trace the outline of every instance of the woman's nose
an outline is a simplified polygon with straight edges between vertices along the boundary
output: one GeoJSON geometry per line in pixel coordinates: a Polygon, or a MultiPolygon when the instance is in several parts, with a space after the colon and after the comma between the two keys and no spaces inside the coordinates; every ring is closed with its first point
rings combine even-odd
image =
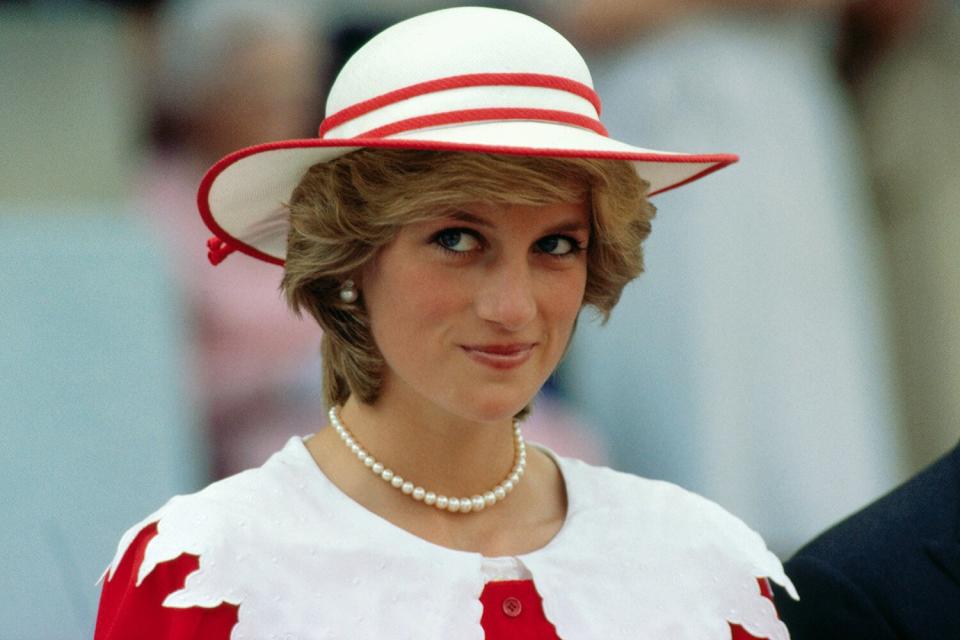
{"type": "Polygon", "coordinates": [[[536,317],[536,305],[531,274],[528,266],[524,260],[522,264],[500,264],[489,270],[477,292],[476,307],[478,315],[484,320],[500,325],[504,328],[513,331],[520,330],[536,317]]]}

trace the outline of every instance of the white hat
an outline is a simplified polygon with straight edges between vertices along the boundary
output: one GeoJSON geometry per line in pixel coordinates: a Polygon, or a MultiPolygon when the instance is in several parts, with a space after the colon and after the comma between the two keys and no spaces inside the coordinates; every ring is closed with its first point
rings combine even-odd
{"type": "Polygon", "coordinates": [[[327,116],[321,124],[318,138],[272,142],[236,151],[217,162],[206,174],[199,188],[198,202],[202,217],[216,236],[208,242],[210,262],[217,263],[234,250],[277,264],[284,263],[288,225],[285,203],[309,167],[364,147],[486,152],[532,156],[631,160],[641,178],[650,183],[650,196],[680,186],[737,161],[733,154],[684,154],[637,148],[610,138],[600,120],[600,102],[583,58],[565,38],[545,24],[520,13],[492,8],[462,7],[431,12],[396,24],[370,40],[343,67],[332,87],[327,102],[327,116]]]}

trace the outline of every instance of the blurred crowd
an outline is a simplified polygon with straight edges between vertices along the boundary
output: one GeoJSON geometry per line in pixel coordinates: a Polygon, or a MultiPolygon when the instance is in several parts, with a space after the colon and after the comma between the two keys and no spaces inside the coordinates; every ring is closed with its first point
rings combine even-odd
{"type": "MultiPolygon", "coordinates": [[[[688,189],[655,197],[659,212],[646,254],[646,273],[628,288],[606,327],[585,316],[559,376],[549,382],[530,419],[529,437],[563,453],[681,484],[721,503],[759,531],[778,554],[787,555],[818,531],[879,495],[956,443],[960,429],[960,139],[960,4],[949,0],[566,0],[482,3],[527,11],[555,26],[587,53],[608,130],[617,137],[649,148],[738,153],[741,163],[688,189]]],[[[351,52],[385,24],[450,3],[232,0],[157,0],[152,2],[0,3],[0,130],[8,145],[0,169],[0,212],[35,210],[52,201],[69,217],[105,205],[136,221],[142,242],[155,248],[165,269],[165,285],[178,302],[169,309],[184,330],[173,346],[184,354],[170,380],[152,378],[155,383],[180,385],[185,411],[175,415],[200,436],[202,476],[219,477],[259,464],[291,435],[311,433],[325,423],[320,397],[319,328],[290,314],[278,290],[281,268],[235,254],[214,268],[205,256],[208,233],[195,208],[196,189],[206,169],[230,151],[260,142],[316,136],[328,83],[351,52]],[[72,178],[34,179],[41,161],[45,170],[72,178]]],[[[107,380],[89,401],[110,404],[120,386],[107,380]]],[[[0,406],[0,433],[26,426],[7,424],[0,406]]],[[[10,389],[0,396],[14,404],[23,391],[10,389]]]]}

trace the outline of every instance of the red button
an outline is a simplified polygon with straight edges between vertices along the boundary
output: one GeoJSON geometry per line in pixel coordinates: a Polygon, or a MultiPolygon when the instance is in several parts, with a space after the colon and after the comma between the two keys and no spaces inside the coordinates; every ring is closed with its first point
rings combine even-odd
{"type": "Polygon", "coordinates": [[[512,597],[507,597],[502,604],[502,609],[505,614],[510,617],[515,617],[519,616],[522,610],[522,605],[519,599],[512,597]]]}

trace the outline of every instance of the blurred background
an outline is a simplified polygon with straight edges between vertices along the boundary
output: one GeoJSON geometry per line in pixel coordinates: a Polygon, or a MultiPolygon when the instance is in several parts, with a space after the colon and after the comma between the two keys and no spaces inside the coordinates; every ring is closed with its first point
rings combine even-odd
{"type": "MultiPolygon", "coordinates": [[[[756,528],[783,558],[830,524],[885,492],[956,444],[960,430],[960,34],[960,3],[947,0],[529,0],[483,4],[529,11],[569,36],[587,57],[612,135],[640,146],[678,151],[739,153],[742,162],[695,185],[654,198],[660,212],[646,250],[647,273],[627,288],[607,327],[583,318],[568,358],[542,394],[527,429],[530,438],[567,454],[683,485],[717,501],[756,528]]],[[[314,136],[324,113],[323,97],[339,66],[371,35],[399,19],[453,3],[237,0],[46,2],[0,2],[0,495],[5,566],[0,575],[0,639],[91,638],[99,589],[95,584],[123,531],[171,497],[261,462],[292,435],[312,433],[324,423],[320,398],[319,329],[288,314],[278,292],[280,268],[235,254],[214,269],[206,260],[207,233],[196,212],[195,191],[206,168],[233,149],[270,140],[314,136]]]]}

